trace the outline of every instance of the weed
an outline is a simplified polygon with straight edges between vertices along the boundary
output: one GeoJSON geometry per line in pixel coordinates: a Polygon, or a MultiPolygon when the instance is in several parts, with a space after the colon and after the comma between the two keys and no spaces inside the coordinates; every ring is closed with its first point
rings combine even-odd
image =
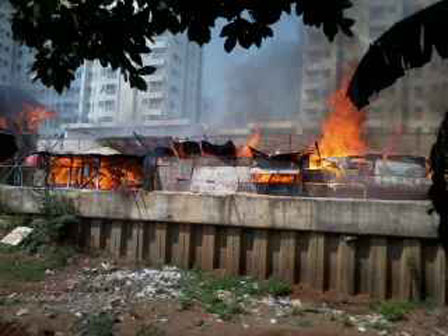
{"type": "Polygon", "coordinates": [[[154,325],[150,325],[148,326],[143,326],[137,330],[136,335],[137,336],[163,336],[166,334],[165,331],[154,325]]]}
{"type": "Polygon", "coordinates": [[[8,258],[4,258],[0,259],[0,282],[28,282],[41,281],[44,279],[46,266],[43,260],[29,260],[21,258],[14,257],[8,258]]]}
{"type": "Polygon", "coordinates": [[[22,301],[21,300],[17,298],[1,297],[0,298],[0,306],[9,306],[7,307],[18,305],[22,303],[22,301]]]}
{"type": "Polygon", "coordinates": [[[376,311],[389,321],[393,322],[402,320],[405,316],[407,314],[416,308],[416,303],[405,301],[384,301],[386,302],[381,302],[374,305],[373,308],[376,311]]]}
{"type": "Polygon", "coordinates": [[[77,252],[73,247],[69,246],[50,246],[44,250],[44,256],[46,267],[50,269],[54,269],[61,268],[67,265],[68,260],[77,252]]]}
{"type": "Polygon", "coordinates": [[[113,336],[113,332],[114,320],[113,316],[107,313],[101,313],[89,316],[80,327],[79,334],[83,336],[113,336]]]}
{"type": "Polygon", "coordinates": [[[354,327],[354,324],[352,320],[351,321],[348,315],[343,315],[343,318],[342,316],[341,321],[344,327],[350,328],[354,327]]]}
{"type": "Polygon", "coordinates": [[[260,288],[257,282],[245,277],[234,277],[230,276],[224,277],[218,277],[211,274],[198,271],[184,272],[181,284],[182,288],[179,300],[182,308],[188,308],[194,302],[198,302],[203,305],[207,312],[216,314],[221,318],[227,320],[231,319],[234,314],[244,313],[244,304],[248,301],[251,296],[260,294],[260,288]]]}
{"type": "Polygon", "coordinates": [[[41,210],[42,217],[34,220],[29,225],[35,230],[23,241],[23,246],[27,252],[34,253],[43,253],[43,250],[49,246],[54,246],[66,241],[69,230],[69,227],[74,226],[79,224],[79,219],[74,205],[71,200],[58,197],[46,190],[42,202],[41,210]]]}
{"type": "Polygon", "coordinates": [[[288,295],[291,291],[291,287],[288,283],[275,279],[271,279],[260,283],[248,277],[225,276],[221,277],[199,271],[186,271],[182,277],[181,288],[182,288],[179,300],[182,309],[186,309],[195,302],[199,303],[210,313],[216,314],[221,318],[226,320],[230,319],[237,314],[244,313],[247,304],[253,296],[259,296],[263,294],[269,294],[273,296],[283,296],[288,295]]]}
{"type": "Polygon", "coordinates": [[[292,290],[291,285],[288,283],[284,281],[273,278],[270,279],[262,283],[261,290],[263,293],[267,293],[273,296],[286,296],[290,294],[292,290]]]}

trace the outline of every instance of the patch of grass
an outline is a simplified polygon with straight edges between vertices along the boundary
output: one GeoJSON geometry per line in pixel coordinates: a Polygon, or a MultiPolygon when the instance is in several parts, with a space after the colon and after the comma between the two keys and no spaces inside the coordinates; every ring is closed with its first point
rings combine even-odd
{"type": "Polygon", "coordinates": [[[14,254],[15,255],[6,255],[6,257],[0,258],[0,282],[30,282],[41,281],[44,279],[45,275],[46,266],[44,261],[40,259],[36,258],[27,258],[23,256],[14,254]]]}
{"type": "Polygon", "coordinates": [[[47,268],[52,269],[56,269],[64,267],[67,265],[69,259],[74,256],[77,252],[73,247],[69,246],[49,246],[44,252],[45,263],[47,268]]]}
{"type": "Polygon", "coordinates": [[[281,296],[286,296],[290,294],[292,292],[292,288],[290,284],[284,281],[273,278],[261,283],[261,292],[269,294],[276,297],[281,296]]]}
{"type": "Polygon", "coordinates": [[[107,313],[98,313],[100,314],[90,315],[79,328],[79,335],[84,336],[113,336],[114,319],[113,316],[107,313]]]}
{"type": "Polygon", "coordinates": [[[182,308],[186,310],[192,303],[197,302],[203,306],[207,312],[216,314],[221,318],[225,320],[231,319],[234,315],[244,313],[246,304],[250,301],[251,297],[267,294],[274,296],[285,296],[291,293],[291,287],[288,283],[275,279],[260,282],[248,277],[226,276],[217,276],[213,274],[199,271],[187,271],[182,275],[181,292],[179,299],[182,308]]]}
{"type": "Polygon", "coordinates": [[[22,301],[21,300],[16,298],[0,297],[0,306],[9,306],[7,307],[18,305],[22,303],[22,301]]]}
{"type": "Polygon", "coordinates": [[[230,320],[234,314],[244,313],[244,303],[248,301],[251,296],[260,294],[260,287],[257,282],[249,278],[243,277],[235,277],[229,276],[223,277],[219,277],[212,274],[199,271],[190,271],[184,273],[182,278],[180,300],[181,307],[188,308],[194,302],[198,302],[204,307],[207,312],[216,314],[221,318],[225,320],[230,320]]]}
{"type": "Polygon", "coordinates": [[[413,302],[405,301],[385,301],[374,304],[373,309],[380,314],[384,316],[384,318],[391,322],[399,321],[404,319],[405,315],[417,308],[417,304],[413,302]]]}

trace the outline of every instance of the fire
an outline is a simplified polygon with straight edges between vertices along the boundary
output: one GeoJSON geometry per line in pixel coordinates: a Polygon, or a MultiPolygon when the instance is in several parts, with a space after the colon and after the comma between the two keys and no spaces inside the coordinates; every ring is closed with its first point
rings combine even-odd
{"type": "Polygon", "coordinates": [[[50,173],[49,180],[50,184],[60,187],[66,187],[108,190],[115,190],[122,187],[131,188],[140,188],[143,180],[143,172],[141,166],[132,160],[128,162],[123,160],[112,158],[104,158],[100,161],[94,157],[52,157],[50,163],[50,173]]]}
{"type": "Polygon", "coordinates": [[[24,132],[37,133],[38,129],[42,122],[48,119],[54,118],[56,114],[53,112],[46,109],[42,106],[34,106],[30,104],[24,103],[23,108],[18,117],[16,121],[20,132],[24,132]]]}
{"type": "Polygon", "coordinates": [[[253,174],[252,178],[252,182],[258,184],[267,184],[269,185],[274,184],[278,184],[291,185],[297,183],[298,183],[298,175],[294,174],[287,174],[273,173],[265,172],[263,173],[259,173],[253,174]]]}
{"type": "Polygon", "coordinates": [[[239,147],[237,150],[236,156],[239,157],[246,158],[250,158],[253,156],[251,151],[250,148],[256,148],[260,145],[262,137],[261,130],[257,128],[252,134],[248,136],[247,140],[245,145],[239,147]]]}
{"type": "Polygon", "coordinates": [[[322,129],[322,136],[316,147],[316,149],[310,158],[310,168],[316,169],[319,168],[327,168],[331,170],[333,165],[324,159],[331,157],[344,157],[354,155],[361,155],[365,153],[367,148],[366,144],[362,136],[363,125],[365,120],[365,114],[357,109],[346,95],[347,90],[349,83],[349,76],[342,80],[342,86],[329,98],[328,103],[331,112],[324,122],[322,129]]]}

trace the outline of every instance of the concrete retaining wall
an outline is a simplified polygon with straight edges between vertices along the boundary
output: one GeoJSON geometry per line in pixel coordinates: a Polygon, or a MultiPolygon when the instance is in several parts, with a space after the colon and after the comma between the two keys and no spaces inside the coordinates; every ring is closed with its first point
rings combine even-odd
{"type": "MultiPolygon", "coordinates": [[[[446,251],[436,242],[437,218],[426,213],[430,203],[422,201],[378,201],[280,197],[248,194],[206,195],[188,193],[158,192],[118,193],[90,191],[58,190],[56,196],[74,201],[83,219],[82,225],[73,231],[81,246],[107,250],[116,257],[156,265],[169,263],[188,268],[197,267],[207,270],[219,270],[231,274],[246,274],[261,278],[273,276],[293,282],[306,284],[318,290],[336,290],[345,294],[365,293],[382,299],[391,298],[400,299],[429,298],[446,303],[446,251]]],[[[1,204],[10,211],[26,213],[37,213],[43,192],[38,190],[0,187],[1,204]]]]}

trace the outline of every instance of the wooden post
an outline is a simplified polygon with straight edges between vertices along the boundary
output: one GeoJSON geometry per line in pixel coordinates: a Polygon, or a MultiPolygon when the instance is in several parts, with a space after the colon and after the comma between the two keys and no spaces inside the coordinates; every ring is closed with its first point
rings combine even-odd
{"type": "Polygon", "coordinates": [[[253,270],[254,274],[252,275],[260,279],[265,279],[268,275],[268,230],[255,230],[254,235],[254,241],[252,257],[253,270]]]}
{"type": "Polygon", "coordinates": [[[325,290],[325,238],[324,234],[313,233],[310,237],[309,247],[308,254],[308,260],[309,282],[312,287],[316,289],[321,291],[325,290]]]}
{"type": "Polygon", "coordinates": [[[227,242],[226,255],[225,266],[227,274],[236,275],[240,275],[241,264],[240,259],[241,261],[241,235],[242,231],[238,228],[228,228],[227,231],[227,242]]]}
{"type": "Polygon", "coordinates": [[[139,222],[133,222],[127,224],[130,231],[128,234],[127,245],[127,254],[126,256],[128,260],[136,262],[142,259],[142,238],[143,234],[142,229],[142,224],[139,222]]]}
{"type": "Polygon", "coordinates": [[[435,292],[438,295],[435,297],[440,305],[446,305],[446,291],[447,269],[446,253],[444,247],[440,245],[437,248],[434,268],[435,272],[434,277],[435,282],[434,286],[435,288],[435,292]]]}
{"type": "Polygon", "coordinates": [[[213,270],[215,265],[214,260],[215,262],[216,231],[216,227],[208,225],[204,225],[203,228],[202,235],[201,268],[204,270],[213,270]]]}
{"type": "Polygon", "coordinates": [[[407,300],[414,299],[418,300],[421,298],[422,278],[421,249],[420,244],[418,240],[410,240],[408,239],[403,241],[403,248],[401,258],[401,266],[400,287],[401,289],[399,297],[403,300],[407,300]]]}
{"type": "Polygon", "coordinates": [[[336,285],[337,291],[347,295],[353,295],[355,292],[355,241],[349,241],[347,237],[341,236],[338,246],[337,255],[337,270],[336,285]]]}
{"type": "Polygon", "coordinates": [[[91,223],[91,232],[90,237],[91,235],[90,244],[90,248],[99,249],[101,248],[101,220],[97,219],[93,219],[91,223]]]}
{"type": "Polygon", "coordinates": [[[191,264],[192,252],[192,244],[191,231],[192,229],[190,224],[180,224],[179,229],[179,233],[177,263],[182,268],[186,269],[190,268],[191,264]]]}
{"type": "Polygon", "coordinates": [[[372,238],[371,241],[369,261],[369,279],[370,283],[369,290],[371,295],[375,298],[383,300],[386,299],[387,293],[387,240],[383,238],[372,238]]]}
{"type": "Polygon", "coordinates": [[[155,239],[156,249],[156,254],[155,258],[157,266],[158,265],[162,265],[166,263],[167,255],[167,224],[165,223],[157,223],[156,226],[155,239]]]}
{"type": "Polygon", "coordinates": [[[118,221],[113,221],[111,225],[112,225],[111,232],[111,236],[110,247],[109,245],[110,252],[115,258],[119,258],[121,256],[122,242],[123,226],[122,222],[118,221]]]}
{"type": "Polygon", "coordinates": [[[295,283],[296,279],[296,233],[292,231],[282,231],[280,234],[280,242],[279,265],[279,277],[283,280],[293,283],[295,283]]]}

